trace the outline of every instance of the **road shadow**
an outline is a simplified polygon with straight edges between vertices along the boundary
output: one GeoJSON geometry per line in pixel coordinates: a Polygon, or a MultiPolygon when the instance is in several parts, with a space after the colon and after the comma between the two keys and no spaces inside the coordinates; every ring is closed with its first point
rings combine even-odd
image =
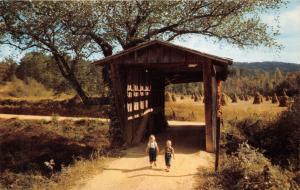
{"type": "Polygon", "coordinates": [[[103,170],[114,171],[120,171],[124,173],[127,173],[139,171],[164,171],[164,169],[158,168],[150,168],[149,166],[145,166],[145,167],[131,169],[119,168],[103,168],[103,170]]]}
{"type": "Polygon", "coordinates": [[[128,178],[143,177],[147,176],[148,177],[166,177],[171,178],[169,177],[173,178],[172,177],[176,178],[181,177],[198,176],[199,176],[199,173],[194,173],[196,174],[192,174],[178,175],[170,175],[154,174],[141,174],[130,176],[128,178]]]}
{"type": "MultiPolygon", "coordinates": [[[[175,126],[169,126],[165,131],[161,133],[156,135],[156,139],[160,149],[161,150],[163,150],[165,146],[166,140],[171,140],[176,153],[187,154],[192,154],[198,152],[200,151],[198,150],[205,150],[205,126],[203,125],[177,125],[175,126]]],[[[132,158],[142,157],[146,156],[145,151],[145,150],[147,142],[146,140],[138,145],[128,149],[126,153],[125,157],[132,158]]]]}

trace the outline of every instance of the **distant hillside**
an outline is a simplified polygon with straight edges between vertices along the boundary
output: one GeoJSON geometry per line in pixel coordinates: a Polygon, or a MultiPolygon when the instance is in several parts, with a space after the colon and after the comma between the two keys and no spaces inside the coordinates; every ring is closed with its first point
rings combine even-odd
{"type": "Polygon", "coordinates": [[[296,71],[300,71],[300,64],[283,62],[276,62],[267,61],[263,62],[237,62],[233,64],[233,67],[239,68],[250,69],[255,69],[262,70],[270,72],[272,72],[276,70],[276,68],[278,68],[282,71],[287,72],[296,71]]]}

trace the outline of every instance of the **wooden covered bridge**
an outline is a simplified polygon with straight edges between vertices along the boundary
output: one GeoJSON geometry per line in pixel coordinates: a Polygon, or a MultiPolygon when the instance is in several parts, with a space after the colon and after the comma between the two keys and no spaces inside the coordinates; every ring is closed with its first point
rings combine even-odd
{"type": "Polygon", "coordinates": [[[168,84],[196,82],[204,82],[205,110],[205,121],[206,125],[205,130],[206,150],[213,153],[216,149],[217,117],[220,117],[219,108],[219,104],[221,89],[221,81],[225,81],[228,74],[228,66],[232,64],[232,60],[218,57],[158,40],[147,42],[105,58],[96,62],[97,65],[106,66],[110,69],[110,75],[112,82],[112,88],[117,106],[117,114],[119,117],[124,138],[128,144],[134,144],[138,143],[144,138],[146,134],[155,133],[162,131],[168,126],[165,117],[165,95],[165,88],[168,84]]]}

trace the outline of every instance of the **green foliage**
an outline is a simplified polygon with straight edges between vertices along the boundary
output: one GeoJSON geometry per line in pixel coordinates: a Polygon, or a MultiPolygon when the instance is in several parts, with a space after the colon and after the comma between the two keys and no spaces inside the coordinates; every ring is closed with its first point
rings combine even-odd
{"type": "Polygon", "coordinates": [[[17,65],[11,58],[6,59],[8,58],[4,59],[1,63],[0,61],[0,84],[4,82],[10,81],[14,78],[16,70],[17,65]]]}
{"type": "MultiPolygon", "coordinates": [[[[20,79],[25,80],[28,78],[32,78],[41,83],[48,88],[52,89],[57,93],[72,93],[72,87],[68,82],[61,74],[57,65],[55,65],[53,58],[44,54],[36,52],[31,53],[27,53],[21,60],[16,70],[16,76],[20,79]]],[[[78,80],[84,91],[88,92],[88,95],[93,96],[105,95],[106,93],[103,83],[102,78],[102,73],[97,71],[101,69],[96,69],[92,63],[87,61],[82,60],[78,62],[78,64],[74,65],[74,72],[78,80]]]]}
{"type": "Polygon", "coordinates": [[[37,52],[31,52],[33,53],[28,53],[22,58],[16,71],[16,75],[19,79],[24,80],[28,78],[32,78],[38,81],[47,87],[52,89],[56,92],[58,93],[65,92],[65,93],[70,92],[71,88],[71,87],[67,81],[63,77],[60,72],[58,67],[53,63],[54,61],[51,57],[37,52]]]}

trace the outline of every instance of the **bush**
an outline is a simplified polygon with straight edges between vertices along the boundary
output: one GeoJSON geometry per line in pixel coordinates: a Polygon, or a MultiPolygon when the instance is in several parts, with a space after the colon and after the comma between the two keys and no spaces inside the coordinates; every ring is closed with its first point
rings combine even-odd
{"type": "Polygon", "coordinates": [[[261,190],[270,189],[297,189],[295,182],[289,180],[291,179],[292,173],[282,171],[279,167],[273,166],[267,158],[262,154],[252,147],[245,143],[241,143],[237,151],[234,155],[222,155],[220,171],[217,173],[210,173],[203,177],[212,177],[212,180],[208,179],[199,189],[214,189],[237,190],[243,189],[248,190],[253,190],[257,189],[261,190]]]}
{"type": "Polygon", "coordinates": [[[19,79],[15,78],[14,78],[11,83],[7,84],[9,85],[9,89],[7,93],[10,96],[19,98],[22,97],[48,97],[53,95],[53,93],[52,91],[47,89],[40,83],[33,79],[27,79],[27,81],[25,82],[19,79]]]}
{"type": "Polygon", "coordinates": [[[266,119],[263,120],[258,118],[248,118],[238,122],[236,126],[244,138],[249,144],[262,150],[263,150],[265,155],[275,164],[277,164],[284,168],[292,171],[296,171],[300,169],[298,162],[299,148],[300,124],[300,99],[298,96],[295,100],[294,104],[285,111],[275,120],[266,121],[266,119]]]}
{"type": "Polygon", "coordinates": [[[180,99],[183,100],[184,98],[184,96],[180,96],[180,99]]]}

